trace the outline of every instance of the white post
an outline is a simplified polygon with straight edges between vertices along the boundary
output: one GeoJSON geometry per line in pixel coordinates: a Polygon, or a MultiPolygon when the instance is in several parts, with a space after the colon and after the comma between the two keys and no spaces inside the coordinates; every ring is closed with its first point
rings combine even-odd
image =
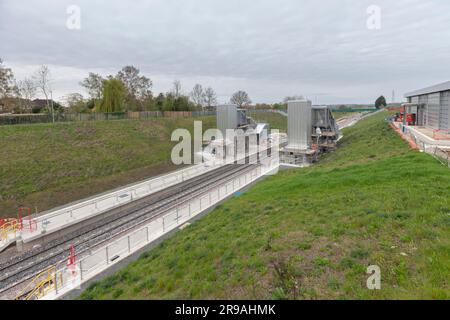
{"type": "Polygon", "coordinates": [[[83,273],[82,264],[82,260],[80,260],[79,264],[80,276],[80,280],[83,280],[83,273]]]}

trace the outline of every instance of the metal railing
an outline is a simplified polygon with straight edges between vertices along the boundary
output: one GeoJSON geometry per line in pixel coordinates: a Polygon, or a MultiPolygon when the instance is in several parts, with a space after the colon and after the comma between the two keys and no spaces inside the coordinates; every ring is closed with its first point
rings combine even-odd
{"type": "Polygon", "coordinates": [[[139,183],[76,203],[49,212],[39,216],[33,216],[36,226],[36,228],[30,232],[22,235],[23,240],[26,242],[35,237],[39,237],[42,232],[47,233],[51,232],[63,226],[65,227],[89,218],[112,209],[142,198],[171,186],[213,170],[219,166],[199,164],[158,177],[149,179],[139,183]]]}
{"type": "Polygon", "coordinates": [[[397,126],[403,134],[406,137],[412,140],[417,146],[420,151],[427,153],[431,155],[440,162],[444,165],[450,168],[450,148],[446,148],[442,146],[434,145],[430,144],[423,138],[412,130],[409,129],[407,125],[405,128],[401,122],[397,126]]]}
{"type": "Polygon", "coordinates": [[[54,299],[78,287],[83,283],[92,278],[114,264],[122,260],[176,228],[183,225],[187,222],[207,209],[211,207],[273,170],[278,166],[278,161],[268,163],[266,166],[259,166],[247,172],[241,176],[231,178],[219,186],[216,186],[211,189],[184,202],[176,205],[168,209],[168,212],[161,216],[155,218],[144,226],[134,230],[114,241],[94,251],[89,252],[77,262],[76,268],[65,266],[59,269],[55,272],[54,279],[55,284],[51,291],[43,298],[46,299],[54,299]]]}

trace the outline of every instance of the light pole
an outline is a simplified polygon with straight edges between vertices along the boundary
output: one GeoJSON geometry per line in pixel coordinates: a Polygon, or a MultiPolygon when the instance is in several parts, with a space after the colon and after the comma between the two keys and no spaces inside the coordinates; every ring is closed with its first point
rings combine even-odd
{"type": "Polygon", "coordinates": [[[54,113],[54,108],[52,94],[52,90],[50,90],[51,100],[51,104],[52,116],[52,120],[53,124],[55,122],[54,113]]]}

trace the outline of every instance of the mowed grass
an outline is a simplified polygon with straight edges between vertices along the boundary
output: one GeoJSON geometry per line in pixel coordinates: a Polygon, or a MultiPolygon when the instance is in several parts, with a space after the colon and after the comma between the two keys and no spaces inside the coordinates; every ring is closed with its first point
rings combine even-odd
{"type": "Polygon", "coordinates": [[[249,191],[226,202],[207,215],[148,252],[122,270],[91,286],[81,294],[81,299],[414,299],[450,299],[450,170],[428,155],[411,150],[388,126],[384,119],[387,114],[383,113],[364,120],[353,127],[344,130],[345,136],[339,149],[326,157],[316,166],[306,169],[283,171],[260,182],[249,191]],[[366,268],[370,265],[378,265],[381,269],[381,290],[368,290],[366,268]]]}
{"type": "Polygon", "coordinates": [[[170,161],[171,149],[175,142],[170,141],[172,131],[178,128],[186,128],[192,131],[194,120],[202,120],[204,130],[215,126],[215,117],[205,117],[203,118],[182,118],[178,119],[162,118],[143,120],[122,120],[23,125],[0,126],[0,217],[17,216],[17,208],[22,205],[41,211],[137,181],[172,170],[177,169],[170,161]]]}

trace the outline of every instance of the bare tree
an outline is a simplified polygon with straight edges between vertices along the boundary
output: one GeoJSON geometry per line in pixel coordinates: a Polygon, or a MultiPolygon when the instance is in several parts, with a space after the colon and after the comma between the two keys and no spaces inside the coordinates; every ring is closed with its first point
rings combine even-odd
{"type": "Polygon", "coordinates": [[[37,89],[39,89],[45,97],[46,101],[47,109],[49,113],[51,112],[53,117],[53,111],[51,108],[50,102],[48,97],[51,92],[50,84],[51,78],[50,70],[47,65],[42,65],[35,73],[33,76],[33,81],[35,82],[37,89]]]}
{"type": "Polygon", "coordinates": [[[89,110],[83,97],[80,93],[69,93],[71,94],[67,94],[64,98],[66,105],[69,109],[71,111],[76,113],[80,113],[89,112],[89,110]]]}
{"type": "Polygon", "coordinates": [[[203,106],[205,102],[205,94],[201,85],[200,84],[196,84],[190,94],[192,101],[198,106],[203,106]]]}
{"type": "Polygon", "coordinates": [[[215,91],[210,87],[208,87],[205,91],[204,96],[205,94],[205,103],[207,107],[211,107],[216,105],[217,103],[217,97],[215,91]]]}
{"type": "Polygon", "coordinates": [[[133,66],[126,66],[118,73],[117,78],[122,81],[128,91],[125,98],[128,109],[129,108],[135,109],[137,103],[141,109],[143,109],[145,101],[152,96],[151,89],[152,85],[152,81],[148,78],[144,76],[139,74],[140,70],[133,66]]]}
{"type": "Polygon", "coordinates": [[[232,96],[230,100],[231,103],[236,105],[240,108],[241,108],[250,104],[251,102],[251,101],[248,94],[244,91],[236,91],[232,96]]]}
{"type": "Polygon", "coordinates": [[[81,86],[85,88],[92,99],[96,100],[101,99],[102,95],[103,85],[104,78],[98,74],[97,74],[90,72],[87,78],[86,78],[81,82],[80,83],[81,86]]]}
{"type": "Polygon", "coordinates": [[[24,99],[24,106],[27,111],[31,111],[32,107],[32,100],[36,95],[36,85],[35,83],[32,79],[28,78],[24,78],[26,79],[17,82],[17,90],[20,98],[24,99]]]}
{"type": "Polygon", "coordinates": [[[173,94],[175,99],[179,98],[181,95],[181,82],[179,80],[175,80],[173,83],[173,94]]]}

